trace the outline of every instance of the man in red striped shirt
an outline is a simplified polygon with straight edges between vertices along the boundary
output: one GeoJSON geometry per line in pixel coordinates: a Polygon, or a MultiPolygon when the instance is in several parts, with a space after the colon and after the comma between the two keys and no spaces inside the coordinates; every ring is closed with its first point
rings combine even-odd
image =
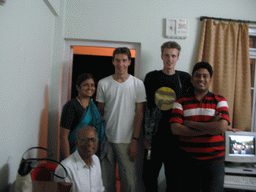
{"type": "Polygon", "coordinates": [[[229,128],[230,120],[229,115],[228,104],[225,98],[219,95],[209,92],[209,86],[212,80],[212,76],[213,72],[210,64],[206,62],[199,62],[193,68],[191,81],[193,86],[191,93],[177,100],[174,105],[170,121],[172,133],[179,136],[180,155],[178,154],[180,159],[179,163],[180,173],[180,190],[185,192],[190,191],[215,192],[219,192],[223,191],[224,177],[224,164],[225,146],[223,133],[229,128]]]}

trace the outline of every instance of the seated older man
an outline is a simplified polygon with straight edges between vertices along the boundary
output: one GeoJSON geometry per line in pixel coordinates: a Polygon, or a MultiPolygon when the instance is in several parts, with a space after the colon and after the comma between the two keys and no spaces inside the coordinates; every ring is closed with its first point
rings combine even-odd
{"type": "MultiPolygon", "coordinates": [[[[61,162],[67,170],[68,176],[64,179],[60,179],[55,176],[55,181],[65,182],[69,183],[73,183],[72,192],[103,192],[104,188],[102,179],[100,163],[98,157],[94,154],[97,150],[98,145],[98,141],[97,134],[94,128],[89,126],[87,126],[78,130],[76,136],[76,141],[75,141],[77,149],[74,153],[61,162]]],[[[65,172],[61,166],[58,166],[55,173],[60,176],[66,176],[65,172]]]]}

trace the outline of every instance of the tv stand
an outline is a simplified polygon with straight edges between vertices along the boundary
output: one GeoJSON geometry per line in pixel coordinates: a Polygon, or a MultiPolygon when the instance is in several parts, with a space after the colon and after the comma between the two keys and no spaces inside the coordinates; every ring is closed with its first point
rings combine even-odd
{"type": "Polygon", "coordinates": [[[236,189],[249,190],[255,191],[256,189],[256,169],[255,164],[248,164],[242,163],[244,164],[236,163],[229,163],[225,162],[225,171],[224,188],[231,189],[236,189]]]}

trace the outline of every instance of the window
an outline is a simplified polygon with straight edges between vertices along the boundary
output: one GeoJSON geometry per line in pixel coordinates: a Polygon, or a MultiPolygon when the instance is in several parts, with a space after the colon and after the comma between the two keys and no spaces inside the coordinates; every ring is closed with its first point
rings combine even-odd
{"type": "Polygon", "coordinates": [[[256,79],[255,75],[256,65],[256,28],[249,28],[249,39],[250,55],[250,59],[251,77],[251,86],[252,104],[252,118],[251,127],[251,131],[255,132],[256,130],[256,117],[255,119],[256,111],[256,79]]]}

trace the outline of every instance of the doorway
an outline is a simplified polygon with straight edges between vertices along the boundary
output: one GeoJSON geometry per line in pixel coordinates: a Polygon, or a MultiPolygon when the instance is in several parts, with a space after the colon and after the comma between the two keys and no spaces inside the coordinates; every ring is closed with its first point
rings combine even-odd
{"type": "MultiPolygon", "coordinates": [[[[115,48],[103,47],[80,46],[79,46],[74,46],[73,49],[73,57],[72,76],[71,97],[72,98],[76,97],[77,96],[76,83],[78,76],[84,73],[88,73],[92,74],[95,79],[95,83],[97,87],[97,82],[103,78],[104,78],[113,74],[114,72],[114,67],[112,63],[112,55],[115,48]]],[[[129,74],[134,75],[135,64],[136,50],[132,49],[131,50],[131,54],[132,58],[131,60],[131,64],[128,69],[129,74]]]]}
{"type": "MultiPolygon", "coordinates": [[[[111,57],[111,62],[108,61],[109,65],[113,66],[112,65],[112,54],[114,49],[117,47],[127,47],[131,50],[134,50],[136,54],[136,60],[134,55],[134,67],[133,72],[134,76],[139,78],[140,61],[141,49],[141,43],[127,42],[106,41],[92,40],[83,40],[69,39],[65,39],[64,61],[63,62],[61,72],[61,91],[60,108],[62,109],[63,105],[69,100],[71,99],[72,91],[72,80],[74,52],[74,47],[79,46],[84,48],[97,47],[98,51],[96,51],[98,55],[99,53],[99,49],[101,54],[103,53],[101,52],[108,53],[109,54],[105,57],[111,57]],[[110,48],[113,50],[112,51],[101,51],[105,48],[110,48]]],[[[96,67],[99,64],[95,62],[90,62],[92,63],[91,65],[96,67]]],[[[107,76],[107,74],[106,72],[106,75],[104,70],[100,70],[102,74],[107,76]]],[[[108,73],[109,74],[113,74],[114,70],[113,68],[113,71],[109,72],[108,73]]],[[[102,65],[107,63],[104,59],[104,63],[101,63],[102,65]]],[[[98,72],[95,77],[95,78],[99,78],[101,77],[97,77],[98,72]]]]}

